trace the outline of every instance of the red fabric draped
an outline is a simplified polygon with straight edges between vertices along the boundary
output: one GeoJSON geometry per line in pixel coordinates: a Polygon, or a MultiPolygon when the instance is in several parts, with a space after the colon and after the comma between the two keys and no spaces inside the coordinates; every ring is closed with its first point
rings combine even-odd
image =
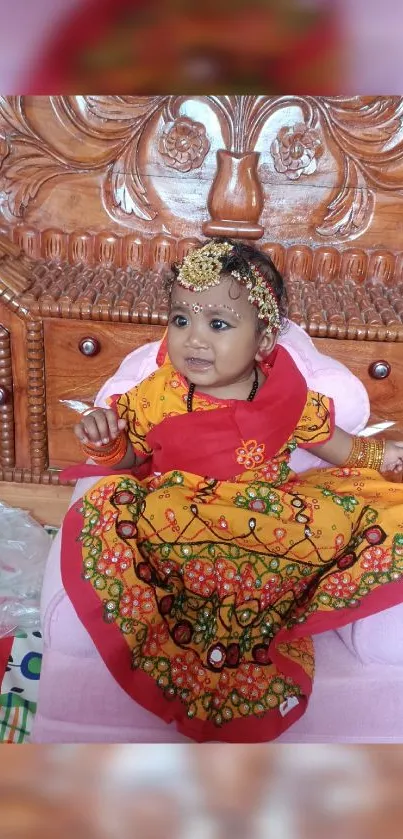
{"type": "Polygon", "coordinates": [[[176,469],[202,475],[206,473],[206,455],[213,466],[213,474],[208,476],[221,480],[227,480],[242,471],[237,460],[237,449],[250,440],[265,446],[265,460],[275,456],[291,435],[302,414],[307,399],[307,386],[305,380],[288,353],[283,347],[278,346],[271,355],[269,375],[253,401],[234,400],[225,407],[212,411],[197,411],[167,418],[148,433],[147,441],[153,450],[152,467],[154,471],[163,473],[176,469]]]}

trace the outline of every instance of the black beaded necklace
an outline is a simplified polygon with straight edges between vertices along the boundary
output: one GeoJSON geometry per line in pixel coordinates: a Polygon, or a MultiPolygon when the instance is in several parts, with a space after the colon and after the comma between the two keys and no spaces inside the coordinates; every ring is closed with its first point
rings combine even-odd
{"type": "MultiPolygon", "coordinates": [[[[254,381],[250,392],[248,396],[246,401],[252,402],[256,394],[259,384],[258,372],[257,367],[254,367],[254,381]]],[[[190,383],[188,392],[187,401],[187,412],[192,412],[193,406],[193,398],[196,387],[194,383],[190,383]]]]}

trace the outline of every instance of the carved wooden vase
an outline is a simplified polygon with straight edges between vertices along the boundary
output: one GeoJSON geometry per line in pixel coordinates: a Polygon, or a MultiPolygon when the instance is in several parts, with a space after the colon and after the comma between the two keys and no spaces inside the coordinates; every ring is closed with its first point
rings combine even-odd
{"type": "Polygon", "coordinates": [[[257,239],[263,235],[264,229],[258,222],[263,206],[263,193],[257,170],[260,153],[256,152],[235,153],[220,149],[217,153],[217,172],[210,190],[207,205],[212,220],[203,224],[203,234],[216,236],[226,235],[244,238],[257,239]]]}

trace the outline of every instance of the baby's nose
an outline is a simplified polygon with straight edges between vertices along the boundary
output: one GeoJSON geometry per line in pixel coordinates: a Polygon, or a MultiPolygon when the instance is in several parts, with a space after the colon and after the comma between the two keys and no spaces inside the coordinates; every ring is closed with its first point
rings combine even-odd
{"type": "Polygon", "coordinates": [[[206,347],[208,344],[208,339],[205,328],[203,324],[199,318],[195,318],[192,322],[190,329],[188,333],[187,340],[188,344],[195,347],[200,346],[206,347]]]}

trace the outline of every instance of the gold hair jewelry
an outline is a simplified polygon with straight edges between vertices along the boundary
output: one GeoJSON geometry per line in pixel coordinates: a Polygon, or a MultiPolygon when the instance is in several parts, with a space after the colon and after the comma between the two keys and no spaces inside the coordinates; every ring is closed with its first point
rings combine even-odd
{"type": "Polygon", "coordinates": [[[343,465],[347,467],[366,468],[373,469],[379,472],[383,463],[385,451],[385,440],[355,436],[349,456],[343,465]]]}
{"type": "Polygon", "coordinates": [[[250,279],[245,282],[239,272],[231,272],[231,275],[241,282],[244,282],[249,292],[248,298],[249,302],[257,308],[258,317],[266,322],[270,329],[274,329],[278,330],[280,327],[280,316],[279,309],[275,295],[262,274],[256,266],[250,266],[250,270],[255,280],[254,284],[250,279]]]}
{"type": "MultiPolygon", "coordinates": [[[[195,249],[185,257],[178,271],[177,280],[178,284],[192,291],[200,292],[216,286],[221,282],[223,268],[222,257],[232,252],[233,245],[226,243],[208,243],[202,247],[195,249]]],[[[227,272],[233,277],[246,286],[248,290],[248,300],[257,310],[258,318],[264,321],[270,330],[278,330],[280,326],[280,312],[276,297],[268,282],[261,271],[254,265],[249,265],[247,274],[243,275],[238,271],[227,272]]]]}
{"type": "Polygon", "coordinates": [[[179,270],[177,278],[177,282],[183,287],[187,288],[192,291],[202,291],[219,284],[221,280],[222,265],[221,258],[232,251],[233,246],[228,243],[208,243],[200,248],[196,248],[185,257],[179,270]]]}

